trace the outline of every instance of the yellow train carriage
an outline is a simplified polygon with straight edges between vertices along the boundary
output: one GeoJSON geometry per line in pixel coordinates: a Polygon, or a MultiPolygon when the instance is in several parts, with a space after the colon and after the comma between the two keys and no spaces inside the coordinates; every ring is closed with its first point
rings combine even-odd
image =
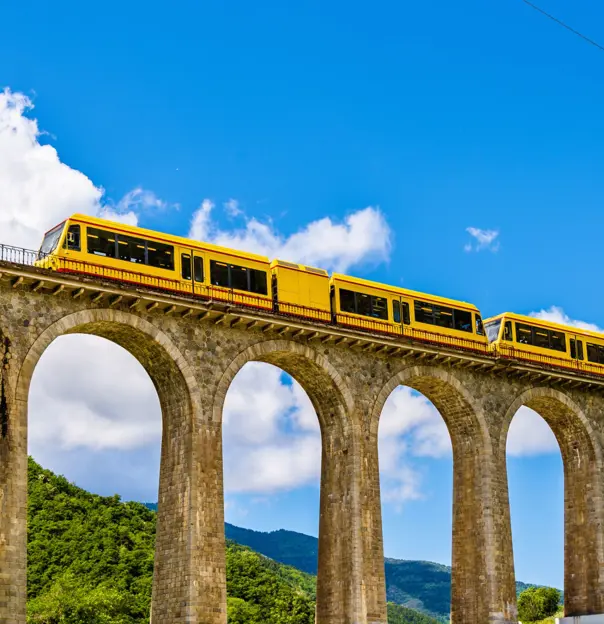
{"type": "Polygon", "coordinates": [[[539,364],[551,365],[601,374],[604,372],[604,335],[594,332],[513,313],[504,313],[485,320],[485,327],[489,341],[489,348],[492,353],[503,358],[526,360],[539,364]]]}
{"type": "Polygon", "coordinates": [[[484,353],[488,351],[488,343],[484,330],[479,310],[472,304],[385,285],[339,274],[333,274],[330,281],[331,285],[335,319],[338,324],[395,335],[404,335],[418,340],[439,343],[478,351],[484,353]]]}
{"type": "Polygon", "coordinates": [[[237,304],[272,310],[273,306],[270,288],[270,264],[268,258],[254,254],[239,252],[213,245],[80,214],[75,214],[45,234],[36,265],[62,272],[86,273],[120,281],[169,290],[237,304]]]}
{"type": "Polygon", "coordinates": [[[329,275],[325,270],[281,260],[275,260],[271,263],[272,285],[276,311],[283,314],[297,316],[323,322],[330,322],[332,318],[331,313],[329,275]]]}

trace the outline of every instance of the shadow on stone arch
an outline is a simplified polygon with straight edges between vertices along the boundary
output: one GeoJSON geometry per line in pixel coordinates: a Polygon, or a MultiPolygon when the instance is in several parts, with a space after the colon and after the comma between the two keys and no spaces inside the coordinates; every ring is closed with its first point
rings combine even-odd
{"type": "Polygon", "coordinates": [[[317,416],[321,433],[321,482],[316,620],[318,624],[349,621],[347,617],[356,612],[355,601],[360,601],[356,579],[360,574],[352,545],[359,537],[360,526],[349,519],[348,506],[355,495],[355,484],[353,480],[350,415],[354,408],[352,396],[341,376],[325,357],[307,345],[288,340],[266,340],[252,345],[238,354],[227,368],[217,387],[213,404],[213,417],[216,422],[222,422],[225,399],[234,379],[247,363],[262,363],[272,365],[291,376],[307,394],[317,416]]]}
{"type": "MultiPolygon", "coordinates": [[[[492,606],[496,601],[489,571],[494,568],[497,548],[493,541],[493,511],[494,503],[491,499],[492,492],[488,485],[492,453],[492,446],[482,409],[473,398],[467,386],[468,380],[457,376],[455,371],[441,367],[421,366],[407,366],[392,376],[382,389],[372,409],[370,426],[372,434],[377,441],[378,428],[385,403],[397,387],[406,386],[421,394],[432,403],[443,419],[450,436],[453,459],[452,562],[451,593],[451,619],[453,624],[472,622],[501,621],[502,614],[492,612],[492,606]]],[[[510,605],[511,613],[516,608],[510,605]]]]}
{"type": "Polygon", "coordinates": [[[189,523],[191,492],[187,463],[192,460],[187,448],[187,441],[194,426],[199,392],[193,373],[174,344],[165,333],[139,316],[114,309],[92,309],[69,314],[51,325],[40,334],[27,353],[19,372],[16,390],[17,419],[25,428],[30,385],[35,368],[41,356],[51,343],[61,336],[79,334],[95,335],[115,343],[133,355],[147,372],[157,391],[162,413],[162,444],[152,608],[153,621],[167,621],[179,614],[189,592],[188,581],[192,571],[193,561],[188,549],[188,534],[186,528],[189,523]]]}
{"type": "Polygon", "coordinates": [[[545,387],[535,387],[525,391],[512,402],[505,415],[499,443],[500,452],[505,453],[510,425],[518,410],[523,406],[530,408],[542,417],[549,426],[557,440],[562,458],[564,475],[564,590],[565,612],[566,616],[583,615],[604,612],[604,593],[602,587],[602,575],[600,562],[604,561],[604,536],[600,522],[603,517],[601,476],[603,467],[601,451],[597,436],[581,407],[569,394],[556,389],[545,387]]]}

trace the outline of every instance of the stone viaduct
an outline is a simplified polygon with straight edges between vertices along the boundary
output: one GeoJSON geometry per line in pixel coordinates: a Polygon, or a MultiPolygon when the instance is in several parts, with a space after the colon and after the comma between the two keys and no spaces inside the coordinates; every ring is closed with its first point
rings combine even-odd
{"type": "Polygon", "coordinates": [[[225,395],[235,375],[248,361],[263,361],[282,368],[302,385],[314,405],[323,433],[316,624],[387,624],[378,461],[378,426],[383,404],[399,384],[415,388],[434,403],[448,426],[453,446],[452,624],[517,623],[514,570],[506,466],[506,439],[510,421],[521,405],[532,407],[549,423],[559,442],[565,468],[565,606],[567,615],[604,613],[604,473],[603,469],[604,383],[520,364],[502,365],[493,359],[288,319],[89,279],[69,277],[19,265],[0,262],[0,624],[25,624],[26,588],[27,419],[29,386],[37,361],[54,339],[65,334],[95,334],[117,343],[130,352],[148,372],[159,394],[163,418],[158,520],[151,620],[155,624],[226,624],[226,598],[221,417],[225,395]]]}

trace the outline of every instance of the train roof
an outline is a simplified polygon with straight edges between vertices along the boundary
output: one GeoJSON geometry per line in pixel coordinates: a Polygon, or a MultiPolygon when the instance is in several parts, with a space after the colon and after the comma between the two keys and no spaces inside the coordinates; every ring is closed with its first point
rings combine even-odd
{"type": "Polygon", "coordinates": [[[114,230],[151,239],[170,243],[186,247],[196,248],[207,251],[212,251],[259,262],[269,263],[270,261],[268,257],[248,252],[236,250],[205,242],[147,229],[137,226],[133,226],[122,223],[78,213],[71,215],[68,220],[81,222],[87,224],[110,228],[114,230]]]}
{"type": "Polygon", "coordinates": [[[521,321],[534,325],[538,325],[545,328],[559,329],[572,334],[592,337],[600,339],[604,338],[604,334],[590,330],[577,327],[570,325],[566,325],[543,319],[536,317],[509,312],[505,312],[484,320],[484,324],[504,318],[521,321]]]}
{"type": "Polygon", "coordinates": [[[469,310],[474,311],[479,313],[479,309],[473,304],[466,302],[447,298],[427,293],[420,292],[375,282],[342,274],[334,273],[332,279],[360,285],[370,288],[374,288],[382,291],[399,295],[406,295],[410,297],[443,304],[469,310]]]}

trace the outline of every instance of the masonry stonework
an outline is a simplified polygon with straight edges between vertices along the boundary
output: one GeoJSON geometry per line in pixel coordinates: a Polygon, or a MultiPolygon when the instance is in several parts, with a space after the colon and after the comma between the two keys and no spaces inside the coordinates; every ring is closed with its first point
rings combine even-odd
{"type": "Polygon", "coordinates": [[[158,390],[163,419],[158,518],[151,621],[155,624],[226,624],[226,589],[221,418],[224,401],[233,378],[248,361],[272,363],[293,376],[305,389],[317,413],[322,439],[319,551],[316,624],[387,624],[377,439],[380,414],[389,395],[399,384],[414,388],[433,402],[448,426],[453,446],[452,624],[512,623],[517,621],[505,450],[509,422],[521,405],[537,410],[551,426],[561,447],[565,476],[565,596],[567,616],[604,612],[604,486],[602,459],[604,397],[593,389],[566,389],[550,380],[539,383],[506,371],[458,366],[455,360],[425,358],[420,354],[394,355],[336,340],[317,339],[317,332],[289,332],[269,322],[242,322],[219,313],[175,312],[176,305],[141,305],[135,292],[130,296],[91,296],[82,289],[35,286],[6,277],[0,280],[0,624],[25,624],[26,574],[27,411],[30,380],[43,351],[60,335],[82,333],[100,336],[123,346],[144,366],[158,390]]]}

